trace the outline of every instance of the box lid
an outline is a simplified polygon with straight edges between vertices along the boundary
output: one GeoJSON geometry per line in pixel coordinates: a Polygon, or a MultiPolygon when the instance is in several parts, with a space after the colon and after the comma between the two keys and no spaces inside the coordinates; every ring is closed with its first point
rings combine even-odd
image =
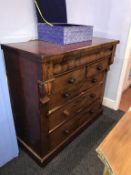
{"type": "MultiPolygon", "coordinates": [[[[45,19],[51,23],[67,23],[67,19],[66,4],[65,0],[59,0],[61,1],[57,0],[37,0],[39,7],[45,19]]],[[[37,10],[37,14],[38,22],[43,22],[43,21],[39,13],[38,12],[37,10]]]]}

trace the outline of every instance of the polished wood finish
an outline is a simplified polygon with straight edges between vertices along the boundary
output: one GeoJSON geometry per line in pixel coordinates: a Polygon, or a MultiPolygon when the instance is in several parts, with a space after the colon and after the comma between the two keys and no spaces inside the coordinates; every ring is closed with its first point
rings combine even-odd
{"type": "Polygon", "coordinates": [[[86,42],[68,45],[63,46],[40,41],[32,41],[21,43],[2,45],[2,48],[4,52],[6,66],[10,92],[11,97],[11,101],[17,134],[19,140],[24,146],[40,163],[44,163],[50,160],[61,148],[72,140],[76,136],[96,117],[102,112],[102,101],[106,76],[109,67],[113,60],[115,48],[119,41],[99,38],[93,38],[93,42],[86,42]]]}
{"type": "Polygon", "coordinates": [[[57,110],[50,115],[49,116],[49,131],[60,126],[60,125],[64,123],[68,120],[75,116],[79,115],[85,108],[91,104],[97,99],[101,97],[103,92],[103,83],[100,83],[102,84],[96,86],[91,89],[90,89],[85,93],[80,95],[78,99],[77,97],[74,102],[74,100],[63,106],[58,110],[57,110]]]}
{"type": "Polygon", "coordinates": [[[129,110],[121,119],[108,135],[102,142],[97,149],[97,151],[99,155],[102,159],[105,164],[110,166],[106,166],[106,168],[111,175],[115,174],[116,175],[130,175],[131,173],[131,107],[129,110]]]}

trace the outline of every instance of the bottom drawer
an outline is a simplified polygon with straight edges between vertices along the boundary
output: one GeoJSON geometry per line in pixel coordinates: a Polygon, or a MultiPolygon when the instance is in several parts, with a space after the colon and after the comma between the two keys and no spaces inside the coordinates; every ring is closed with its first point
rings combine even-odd
{"type": "Polygon", "coordinates": [[[96,102],[91,105],[77,116],[70,120],[69,121],[58,128],[51,133],[49,134],[50,142],[51,149],[52,149],[58,145],[72,135],[73,135],[73,133],[78,129],[82,127],[80,126],[85,124],[83,123],[87,123],[93,119],[101,110],[101,104],[100,100],[97,100],[96,102]]]}
{"type": "Polygon", "coordinates": [[[83,117],[79,117],[79,125],[81,125],[88,122],[89,121],[95,117],[97,113],[100,113],[98,112],[102,111],[102,106],[99,100],[98,100],[95,102],[86,109],[85,108],[85,112],[84,110],[81,115],[83,117]]]}

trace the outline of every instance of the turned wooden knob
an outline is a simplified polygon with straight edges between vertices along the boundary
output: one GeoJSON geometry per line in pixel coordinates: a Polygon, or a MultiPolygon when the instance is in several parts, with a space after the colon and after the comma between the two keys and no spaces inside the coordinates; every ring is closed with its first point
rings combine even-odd
{"type": "Polygon", "coordinates": [[[89,114],[92,114],[90,115],[94,114],[95,111],[93,109],[89,111],[89,114]]]}
{"type": "Polygon", "coordinates": [[[71,95],[67,92],[65,92],[64,94],[63,92],[63,97],[66,98],[67,98],[71,95]]]}
{"type": "Polygon", "coordinates": [[[65,129],[64,132],[64,134],[69,134],[71,132],[67,129],[65,129]]]}
{"type": "Polygon", "coordinates": [[[91,98],[95,98],[96,96],[96,94],[92,93],[90,95],[91,98]]]}
{"type": "Polygon", "coordinates": [[[76,81],[76,79],[72,78],[71,77],[68,81],[69,84],[74,84],[76,81]]]}
{"type": "Polygon", "coordinates": [[[96,83],[97,81],[96,77],[95,79],[94,77],[91,81],[92,83],[96,83]]]}
{"type": "Polygon", "coordinates": [[[103,67],[102,65],[97,65],[97,67],[96,67],[98,71],[100,71],[104,68],[103,67]]]}
{"type": "Polygon", "coordinates": [[[70,116],[70,112],[68,110],[64,110],[63,112],[65,116],[70,116]]]}

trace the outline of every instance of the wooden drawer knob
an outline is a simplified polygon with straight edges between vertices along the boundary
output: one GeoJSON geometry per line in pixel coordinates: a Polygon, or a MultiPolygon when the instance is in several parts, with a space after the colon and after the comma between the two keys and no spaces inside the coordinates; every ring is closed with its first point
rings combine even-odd
{"type": "Polygon", "coordinates": [[[100,64],[101,65],[97,65],[96,69],[99,71],[103,70],[103,66],[100,64]]]}
{"type": "Polygon", "coordinates": [[[95,98],[96,96],[96,94],[92,93],[89,95],[91,98],[95,98]]]}
{"type": "Polygon", "coordinates": [[[70,132],[68,129],[65,129],[64,131],[64,135],[65,133],[66,135],[71,133],[70,132]]]}
{"type": "Polygon", "coordinates": [[[90,115],[94,114],[95,111],[93,109],[89,111],[89,114],[92,114],[90,115]]]}
{"type": "Polygon", "coordinates": [[[67,92],[65,92],[64,94],[63,92],[63,97],[66,98],[67,98],[71,95],[67,92]]]}
{"type": "Polygon", "coordinates": [[[91,81],[92,83],[96,83],[97,81],[96,77],[95,79],[94,77],[91,81]]]}
{"type": "Polygon", "coordinates": [[[77,113],[77,114],[83,111],[83,109],[81,108],[75,112],[77,113]]]}
{"type": "Polygon", "coordinates": [[[63,112],[65,116],[70,116],[70,112],[68,110],[64,110],[63,112]]]}
{"type": "Polygon", "coordinates": [[[71,77],[68,81],[69,84],[74,84],[76,81],[76,79],[72,78],[71,77]]]}

